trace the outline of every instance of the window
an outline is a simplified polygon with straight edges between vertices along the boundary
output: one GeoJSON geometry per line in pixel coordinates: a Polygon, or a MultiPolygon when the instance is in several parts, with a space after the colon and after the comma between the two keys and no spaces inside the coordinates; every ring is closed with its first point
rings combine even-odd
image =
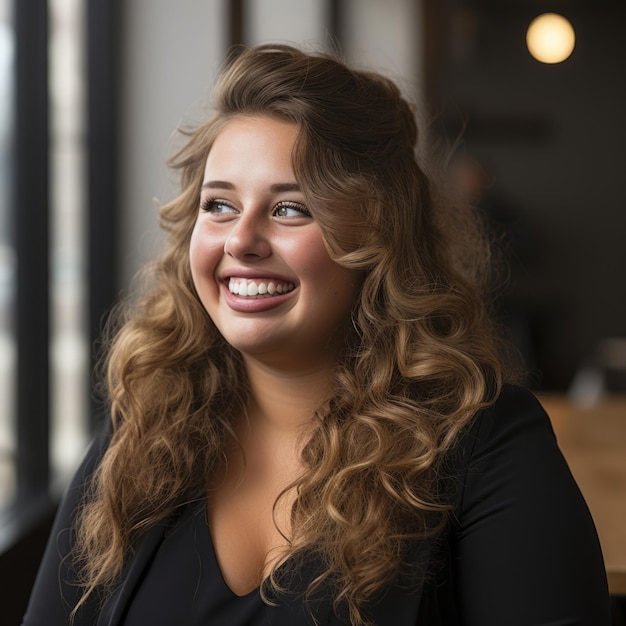
{"type": "Polygon", "coordinates": [[[26,512],[50,501],[50,492],[63,484],[84,452],[93,421],[94,407],[90,404],[91,362],[90,345],[100,329],[101,319],[116,296],[114,229],[115,184],[114,167],[115,74],[112,60],[115,4],[107,0],[34,0],[30,1],[0,0],[0,551],[20,533],[26,512]]]}

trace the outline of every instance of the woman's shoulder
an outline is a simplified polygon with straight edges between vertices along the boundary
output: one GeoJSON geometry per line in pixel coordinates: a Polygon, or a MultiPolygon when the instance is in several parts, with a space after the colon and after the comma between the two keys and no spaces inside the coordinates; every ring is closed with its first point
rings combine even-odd
{"type": "Polygon", "coordinates": [[[502,389],[496,401],[487,408],[480,411],[461,435],[459,441],[463,456],[470,465],[482,459],[485,455],[492,454],[497,450],[517,451],[521,454],[525,454],[530,446],[536,453],[543,449],[558,450],[550,419],[537,398],[529,389],[520,386],[507,384],[502,389]]]}
{"type": "Polygon", "coordinates": [[[577,616],[577,624],[608,624],[606,582],[600,548],[593,522],[582,496],[559,449],[550,419],[535,396],[527,389],[506,385],[493,405],[477,414],[473,422],[458,441],[463,453],[456,475],[458,488],[452,519],[452,542],[455,558],[455,579],[459,581],[461,611],[479,625],[511,623],[511,607],[515,607],[516,624],[546,623],[556,616],[577,616]]]}
{"type": "Polygon", "coordinates": [[[471,512],[485,507],[490,500],[497,507],[506,502],[526,502],[538,508],[549,507],[566,499],[579,503],[582,499],[559,447],[549,416],[533,393],[524,388],[506,384],[494,404],[478,413],[472,423],[460,437],[458,447],[457,477],[461,484],[456,507],[457,513],[467,519],[471,512]]]}

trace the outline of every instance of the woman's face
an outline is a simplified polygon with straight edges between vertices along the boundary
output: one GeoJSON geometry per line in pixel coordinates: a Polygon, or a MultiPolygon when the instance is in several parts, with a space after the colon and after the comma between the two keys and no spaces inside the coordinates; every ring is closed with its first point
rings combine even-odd
{"type": "Polygon", "coordinates": [[[294,123],[264,116],[239,116],[228,122],[218,135],[207,158],[197,217],[190,244],[190,263],[195,286],[203,305],[225,339],[243,354],[278,365],[308,369],[332,365],[361,282],[359,274],[341,267],[329,258],[319,227],[306,205],[292,168],[292,152],[298,128],[294,123]]]}

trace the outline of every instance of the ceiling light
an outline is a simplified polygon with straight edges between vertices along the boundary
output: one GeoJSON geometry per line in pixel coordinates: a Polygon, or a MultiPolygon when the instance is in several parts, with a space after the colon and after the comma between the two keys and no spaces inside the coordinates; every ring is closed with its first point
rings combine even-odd
{"type": "Polygon", "coordinates": [[[527,46],[532,56],[540,62],[552,64],[562,62],[570,56],[575,46],[575,34],[571,23],[563,16],[553,13],[546,13],[535,18],[528,27],[526,38],[527,46]]]}

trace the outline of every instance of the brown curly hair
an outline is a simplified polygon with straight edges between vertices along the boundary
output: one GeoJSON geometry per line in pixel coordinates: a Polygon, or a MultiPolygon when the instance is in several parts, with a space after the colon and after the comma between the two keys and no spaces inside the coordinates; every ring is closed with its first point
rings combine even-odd
{"type": "Polygon", "coordinates": [[[75,555],[82,575],[83,597],[108,594],[140,534],[190,500],[206,497],[206,483],[235,437],[232,420],[246,408],[247,384],[241,356],[221,337],[198,299],[191,276],[188,253],[207,155],[218,133],[233,115],[270,115],[294,122],[299,128],[293,155],[294,174],[320,227],[331,257],[340,265],[360,271],[365,276],[352,316],[352,325],[334,375],[334,396],[313,415],[315,427],[301,454],[307,472],[290,487],[296,493],[288,548],[262,587],[266,599],[285,584],[278,566],[315,555],[325,566],[307,591],[330,588],[336,606],[346,606],[353,624],[366,623],[365,604],[398,577],[411,543],[441,530],[449,503],[440,494],[441,465],[460,432],[480,409],[495,401],[504,376],[499,343],[487,310],[483,280],[490,253],[477,220],[461,203],[448,201],[425,166],[426,159],[413,110],[391,81],[377,74],[353,70],[333,55],[305,53],[289,46],[267,45],[243,50],[225,67],[214,90],[214,115],[192,132],[171,164],[181,172],[182,195],[161,209],[161,222],[169,237],[164,254],[146,271],[150,279],[146,294],[119,314],[106,357],[106,380],[114,427],[113,437],[88,491],[78,519],[75,555]]]}

